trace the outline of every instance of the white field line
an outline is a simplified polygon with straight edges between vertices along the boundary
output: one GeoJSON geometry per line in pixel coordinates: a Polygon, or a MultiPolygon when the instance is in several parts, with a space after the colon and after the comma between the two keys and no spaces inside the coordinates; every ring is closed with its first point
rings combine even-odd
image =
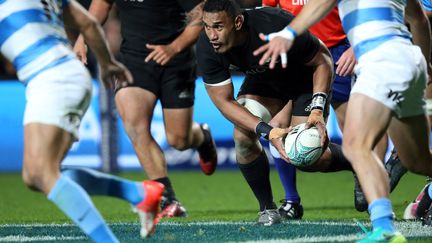
{"type": "MultiPolygon", "coordinates": [[[[303,236],[295,238],[285,239],[279,239],[259,240],[259,242],[270,242],[281,243],[290,242],[294,243],[299,242],[340,242],[353,241],[362,237],[362,234],[352,234],[348,235],[334,235],[330,236],[326,235],[320,236],[303,236]]],[[[396,226],[406,237],[432,237],[432,231],[430,227],[422,226],[420,222],[407,221],[405,222],[396,222],[396,226]]],[[[34,236],[32,237],[19,235],[0,236],[0,242],[8,241],[9,242],[47,241],[74,240],[82,240],[86,237],[46,236],[34,236]]],[[[187,223],[171,222],[163,222],[159,224],[160,226],[179,227],[188,225],[191,226],[208,226],[231,225],[254,225],[256,222],[234,222],[212,221],[208,221],[204,222],[191,222],[187,223]]],[[[293,225],[299,225],[304,224],[315,225],[338,226],[356,226],[356,223],[352,222],[320,221],[307,221],[286,221],[282,224],[293,225]]],[[[12,224],[0,225],[0,228],[27,227],[74,227],[74,224],[64,223],[66,224],[12,224]]],[[[139,223],[115,223],[109,225],[116,226],[137,226],[139,223]]],[[[257,241],[245,241],[252,243],[257,241]]],[[[367,227],[370,227],[370,224],[366,224],[367,227]]],[[[359,227],[359,232],[361,231],[359,227]]]]}
{"type": "MultiPolygon", "coordinates": [[[[176,222],[162,222],[157,225],[164,226],[182,226],[189,225],[193,226],[198,225],[206,226],[231,225],[253,225],[257,222],[246,221],[242,222],[242,221],[233,222],[217,221],[197,221],[195,222],[182,222],[184,223],[176,222]]],[[[295,225],[309,224],[312,225],[320,225],[341,226],[355,226],[357,223],[346,221],[348,222],[326,221],[311,221],[304,220],[300,221],[286,221],[282,224],[295,225]]],[[[4,224],[0,225],[0,228],[17,227],[70,227],[75,225],[70,223],[56,224],[51,223],[49,224],[42,224],[36,223],[38,224],[4,224]]],[[[110,225],[117,226],[127,226],[138,225],[138,223],[110,223],[110,225]]]]}
{"type": "Polygon", "coordinates": [[[11,236],[6,236],[0,237],[0,242],[21,242],[40,241],[56,241],[56,242],[64,240],[84,240],[87,238],[77,236],[77,237],[57,236],[31,236],[33,237],[18,235],[9,235],[11,236]]]}
{"type": "Polygon", "coordinates": [[[296,243],[317,242],[350,242],[360,239],[360,236],[356,234],[353,234],[349,235],[327,236],[306,236],[294,238],[286,239],[271,239],[267,240],[251,241],[244,241],[247,243],[296,243]]]}

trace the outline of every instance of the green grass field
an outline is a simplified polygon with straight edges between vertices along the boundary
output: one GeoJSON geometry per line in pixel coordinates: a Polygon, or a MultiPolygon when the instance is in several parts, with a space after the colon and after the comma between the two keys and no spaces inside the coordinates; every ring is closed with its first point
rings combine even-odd
{"type": "MultiPolygon", "coordinates": [[[[164,219],[159,225],[154,236],[148,241],[161,242],[207,242],[245,241],[316,242],[353,241],[359,238],[360,229],[352,219],[356,219],[369,226],[367,213],[357,213],[353,206],[353,181],[351,173],[344,172],[327,174],[319,173],[298,173],[298,188],[301,194],[305,212],[303,220],[286,222],[272,227],[264,227],[255,225],[258,209],[258,205],[251,192],[239,171],[218,171],[212,176],[206,176],[197,171],[174,171],[169,174],[178,198],[188,210],[188,218],[164,219]]],[[[40,193],[31,192],[23,185],[19,174],[0,174],[0,242],[19,242],[23,241],[42,242],[69,241],[88,241],[84,234],[75,226],[52,204],[40,193]]],[[[140,242],[138,225],[136,215],[132,213],[128,204],[117,199],[102,197],[93,197],[95,203],[121,242],[140,242]]],[[[397,217],[401,218],[405,207],[417,194],[425,182],[423,177],[407,174],[391,196],[397,217]]],[[[397,225],[403,233],[415,242],[432,242],[432,228],[422,227],[419,222],[410,222],[398,221],[397,225]]],[[[272,171],[271,176],[275,201],[283,197],[283,191],[275,171],[272,171]]],[[[119,175],[136,180],[144,179],[143,173],[132,172],[119,175]]]]}

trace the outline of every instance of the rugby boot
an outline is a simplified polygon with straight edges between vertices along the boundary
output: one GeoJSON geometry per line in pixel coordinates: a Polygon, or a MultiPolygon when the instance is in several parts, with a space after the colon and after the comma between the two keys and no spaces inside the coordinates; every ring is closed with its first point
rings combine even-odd
{"type": "Polygon", "coordinates": [[[158,222],[157,216],[158,214],[163,191],[164,191],[164,185],[158,182],[147,180],[143,182],[145,192],[145,196],[144,200],[139,203],[135,206],[136,211],[139,215],[141,227],[140,234],[143,239],[153,234],[155,230],[155,227],[158,222]]]}
{"type": "Polygon", "coordinates": [[[203,132],[204,136],[204,142],[197,149],[199,156],[199,162],[201,169],[202,170],[204,174],[209,175],[213,174],[216,169],[217,165],[217,152],[215,142],[212,136],[211,131],[208,125],[209,124],[204,123],[199,125],[201,126],[200,127],[203,132]]]}

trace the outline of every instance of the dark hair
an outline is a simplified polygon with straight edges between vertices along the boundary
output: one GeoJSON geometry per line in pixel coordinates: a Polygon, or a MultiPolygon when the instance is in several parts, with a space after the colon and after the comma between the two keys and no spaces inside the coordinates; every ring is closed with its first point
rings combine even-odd
{"type": "Polygon", "coordinates": [[[207,0],[204,5],[203,7],[203,11],[205,12],[209,12],[213,13],[218,12],[226,12],[228,16],[234,18],[239,15],[241,14],[241,10],[239,6],[236,1],[232,0],[207,0]]]}

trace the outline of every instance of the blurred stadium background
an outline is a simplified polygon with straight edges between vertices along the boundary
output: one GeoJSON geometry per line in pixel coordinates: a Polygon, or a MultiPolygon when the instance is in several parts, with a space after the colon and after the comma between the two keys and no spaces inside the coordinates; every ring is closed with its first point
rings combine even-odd
{"type": "MultiPolygon", "coordinates": [[[[80,130],[80,140],[74,144],[70,152],[64,161],[64,165],[86,166],[111,172],[130,170],[141,170],[131,144],[124,130],[120,119],[112,106],[106,107],[109,102],[106,98],[106,91],[102,95],[98,82],[94,81],[93,96],[90,108],[84,116],[80,130]]],[[[9,155],[0,157],[0,171],[6,171],[11,172],[20,170],[22,165],[23,134],[22,123],[25,102],[24,93],[24,87],[20,83],[11,80],[0,82],[0,101],[4,106],[0,111],[0,125],[4,128],[0,132],[0,153],[9,155]]],[[[205,90],[202,80],[199,78],[196,83],[196,98],[194,116],[196,121],[209,123],[218,147],[219,164],[217,169],[236,168],[235,156],[232,138],[233,125],[223,117],[211,102],[205,90]]],[[[157,141],[164,150],[167,158],[167,162],[170,169],[198,169],[198,157],[194,149],[180,152],[171,148],[167,145],[164,129],[161,107],[159,103],[155,109],[152,125],[152,132],[157,141]]],[[[332,112],[328,126],[330,136],[332,141],[341,141],[340,132],[332,112]]],[[[234,76],[234,84],[237,90],[241,86],[242,76],[234,76]]]]}

